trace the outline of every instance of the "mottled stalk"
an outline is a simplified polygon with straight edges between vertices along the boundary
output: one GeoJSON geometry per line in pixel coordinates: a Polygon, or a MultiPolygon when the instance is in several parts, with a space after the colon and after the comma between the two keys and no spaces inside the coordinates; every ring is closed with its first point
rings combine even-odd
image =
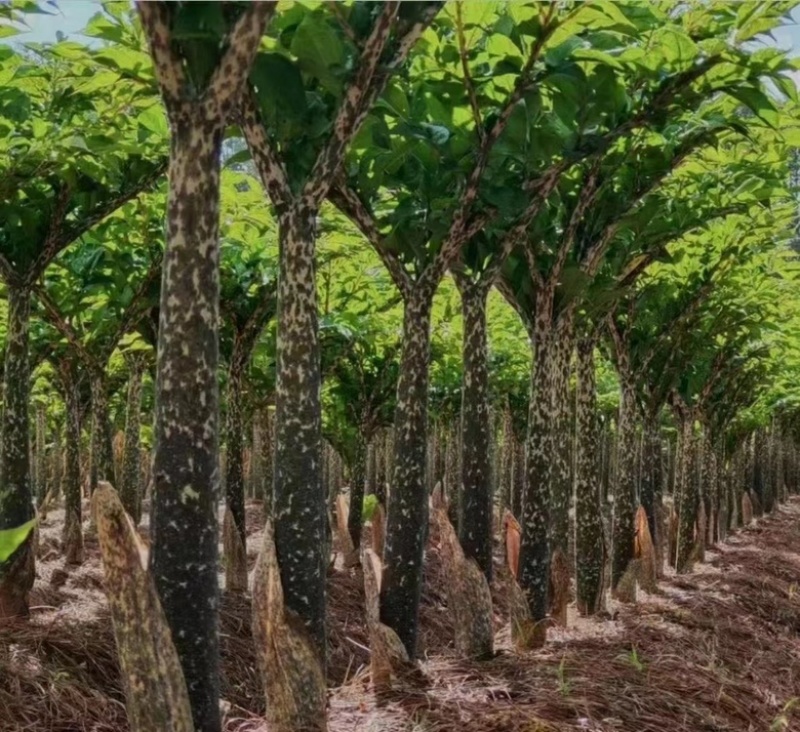
{"type": "Polygon", "coordinates": [[[104,374],[100,372],[91,374],[92,437],[91,470],[91,478],[90,489],[93,493],[99,481],[108,481],[115,485],[111,423],[110,422],[106,379],[104,374]]]}
{"type": "Polygon", "coordinates": [[[707,439],[708,443],[706,461],[706,480],[710,509],[707,515],[707,530],[708,544],[713,546],[719,539],[720,499],[720,485],[719,480],[718,453],[714,438],[710,434],[707,439]]]}
{"type": "Polygon", "coordinates": [[[65,450],[64,495],[65,521],[63,533],[64,552],[67,564],[80,564],[83,560],[80,449],[81,427],[81,409],[77,369],[73,362],[64,360],[59,367],[65,404],[65,450]]]}
{"type": "Polygon", "coordinates": [[[272,425],[268,409],[264,408],[256,415],[261,425],[261,483],[257,490],[264,503],[264,512],[267,517],[272,515],[274,472],[273,468],[274,456],[274,450],[272,434],[272,425]]]}
{"type": "Polygon", "coordinates": [[[768,433],[764,429],[764,445],[762,451],[764,462],[764,494],[763,505],[765,513],[771,513],[774,507],[777,496],[777,483],[775,479],[775,462],[774,458],[775,454],[775,431],[773,426],[768,433]]]}
{"type": "Polygon", "coordinates": [[[166,243],[162,269],[156,373],[151,570],[185,677],[196,732],[220,732],[219,698],[218,583],[219,413],[218,370],[220,151],[224,131],[239,101],[274,3],[248,3],[233,24],[205,89],[197,89],[189,80],[190,65],[173,39],[174,7],[168,2],[137,2],[170,126],[166,243]]]}
{"type": "Polygon", "coordinates": [[[463,324],[463,339],[462,344],[463,372],[461,402],[461,453],[460,500],[458,504],[458,537],[465,556],[475,560],[487,579],[491,582],[492,570],[491,426],[489,415],[489,387],[486,310],[488,289],[483,282],[473,283],[464,276],[456,276],[461,297],[463,324]]]}
{"type": "Polygon", "coordinates": [[[526,483],[526,450],[524,440],[520,440],[514,435],[513,442],[513,473],[512,477],[513,483],[511,507],[512,512],[515,517],[522,517],[526,483]]]}
{"type": "Polygon", "coordinates": [[[658,525],[658,513],[656,507],[656,485],[660,478],[660,450],[658,417],[649,413],[643,426],[643,435],[641,477],[639,496],[639,501],[645,511],[648,521],[648,525],[652,539],[657,545],[658,525]]]}
{"type": "MultiPolygon", "coordinates": [[[[526,479],[521,521],[522,531],[520,554],[519,584],[525,596],[533,623],[538,624],[546,618],[549,609],[550,533],[550,483],[553,444],[552,343],[553,329],[551,324],[553,292],[543,288],[537,295],[536,319],[534,324],[532,343],[534,350],[529,411],[526,457],[526,479]]],[[[537,636],[532,642],[538,643],[544,638],[537,636]]]]}
{"type": "Polygon", "coordinates": [[[602,596],[604,561],[604,547],[600,487],[600,446],[597,410],[597,393],[594,357],[596,338],[593,334],[584,334],[577,341],[577,385],[576,396],[577,418],[576,453],[576,563],[577,601],[579,612],[583,615],[592,615],[599,610],[602,596]]]}
{"type": "Polygon", "coordinates": [[[226,443],[225,492],[226,506],[230,511],[243,544],[246,540],[245,513],[245,497],[243,452],[244,434],[242,412],[242,400],[243,374],[239,368],[230,368],[228,376],[226,426],[226,443]]]}
{"type": "Polygon", "coordinates": [[[143,360],[135,355],[127,357],[129,376],[126,410],[126,419],[120,482],[120,499],[125,510],[131,517],[136,526],[141,519],[141,506],[142,498],[141,494],[140,447],[140,416],[144,365],[143,360]]]}
{"type": "Polygon", "coordinates": [[[636,426],[636,397],[634,377],[628,358],[626,348],[619,348],[617,352],[617,366],[620,382],[620,403],[617,427],[617,442],[616,467],[614,485],[614,510],[612,540],[611,586],[616,588],[634,557],[634,521],[636,508],[635,472],[637,443],[636,426]]]}
{"type": "Polygon", "coordinates": [[[502,443],[501,462],[499,472],[499,484],[502,503],[502,508],[513,510],[514,455],[515,445],[511,413],[510,409],[507,404],[502,414],[502,443]]]}
{"type": "Polygon", "coordinates": [[[381,589],[381,621],[396,632],[411,658],[415,656],[418,625],[418,614],[421,589],[424,540],[427,531],[428,509],[425,479],[427,437],[428,371],[430,348],[430,323],[432,296],[425,294],[406,299],[403,322],[402,355],[397,390],[394,435],[394,467],[389,504],[384,552],[385,569],[381,589]]]}
{"type": "MultiPolygon", "coordinates": [[[[8,313],[3,386],[4,404],[2,419],[2,444],[0,451],[0,530],[18,527],[33,518],[32,492],[30,469],[29,424],[28,407],[30,389],[29,342],[30,296],[29,290],[7,282],[6,291],[8,313]]],[[[0,620],[28,613],[27,597],[34,580],[34,559],[31,536],[4,562],[0,564],[0,620]]]]}
{"type": "Polygon", "coordinates": [[[689,570],[694,541],[694,530],[697,511],[697,496],[694,466],[694,451],[695,439],[693,433],[694,419],[690,416],[682,416],[681,421],[681,429],[680,452],[678,457],[680,461],[679,474],[679,481],[676,493],[675,504],[678,517],[678,530],[676,556],[676,571],[682,573],[689,570]]]}
{"type": "Polygon", "coordinates": [[[386,487],[389,476],[389,444],[388,431],[384,430],[375,441],[376,463],[376,480],[374,492],[376,497],[381,504],[386,508],[386,500],[387,496],[386,487]]]}
{"type": "Polygon", "coordinates": [[[286,607],[304,621],[324,659],[326,644],[325,607],[325,576],[328,559],[326,548],[326,499],[321,474],[322,458],[320,395],[320,361],[315,276],[316,211],[296,204],[279,215],[279,251],[280,265],[278,295],[275,438],[274,511],[277,554],[286,607]]]}
{"type": "Polygon", "coordinates": [[[218,447],[218,401],[217,368],[218,360],[219,252],[218,229],[219,187],[219,156],[223,121],[202,120],[188,110],[182,115],[173,114],[167,214],[167,241],[162,278],[156,384],[153,536],[151,565],[159,595],[180,657],[198,730],[219,730],[218,692],[219,688],[217,621],[218,591],[217,504],[219,488],[218,447]]]}
{"type": "Polygon", "coordinates": [[[54,498],[60,496],[62,491],[63,469],[63,444],[60,426],[55,429],[53,437],[53,448],[50,461],[51,465],[52,483],[52,490],[54,498]]]}
{"type": "Polygon", "coordinates": [[[366,476],[365,491],[366,495],[374,494],[376,489],[377,471],[377,444],[374,435],[367,447],[367,461],[366,476]]]}
{"type": "Polygon", "coordinates": [[[367,468],[367,449],[368,439],[363,428],[357,434],[351,473],[350,502],[347,525],[354,549],[358,552],[360,545],[362,525],[362,514],[367,468]]]}
{"type": "Polygon", "coordinates": [[[39,402],[36,406],[35,458],[36,464],[35,477],[36,475],[36,496],[37,504],[41,505],[48,491],[47,468],[46,439],[47,409],[44,403],[39,402]]]}
{"type": "Polygon", "coordinates": [[[766,442],[763,430],[759,429],[753,434],[751,459],[752,465],[752,483],[750,487],[755,494],[763,510],[766,500],[765,492],[766,491],[764,468],[764,455],[766,442]]]}
{"type": "Polygon", "coordinates": [[[447,431],[445,458],[445,468],[443,482],[444,494],[449,500],[449,510],[452,522],[456,523],[458,519],[457,514],[461,504],[460,463],[460,437],[458,423],[451,422],[447,431]]]}
{"type": "Polygon", "coordinates": [[[571,429],[569,387],[571,361],[574,345],[573,309],[569,308],[559,319],[553,333],[551,371],[552,384],[551,393],[553,399],[551,428],[552,432],[552,449],[550,474],[550,550],[553,556],[559,550],[566,558],[569,554],[570,521],[569,512],[572,501],[571,444],[571,429]]]}

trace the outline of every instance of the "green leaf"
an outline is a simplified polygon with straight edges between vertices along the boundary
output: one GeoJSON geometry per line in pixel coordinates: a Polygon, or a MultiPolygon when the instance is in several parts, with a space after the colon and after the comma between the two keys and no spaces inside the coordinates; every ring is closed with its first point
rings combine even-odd
{"type": "Polygon", "coordinates": [[[80,135],[73,135],[66,141],[66,145],[73,148],[87,152],[92,152],[88,146],[84,137],[80,135]]]}
{"type": "Polygon", "coordinates": [[[0,117],[4,117],[17,123],[21,123],[28,119],[31,113],[31,101],[29,97],[20,90],[12,88],[5,88],[0,99],[0,117]]]}
{"type": "Polygon", "coordinates": [[[46,136],[50,128],[48,124],[43,120],[38,118],[32,119],[32,130],[34,139],[38,139],[42,138],[46,136]]]}
{"type": "Polygon", "coordinates": [[[0,562],[5,562],[25,541],[36,523],[36,519],[32,519],[21,526],[12,529],[0,530],[0,562]]]}
{"type": "Polygon", "coordinates": [[[654,41],[658,44],[663,53],[664,59],[678,68],[688,68],[693,63],[699,52],[698,47],[690,37],[674,28],[662,28],[653,34],[654,41]]]}
{"type": "Polygon", "coordinates": [[[70,60],[78,60],[87,58],[87,48],[79,43],[66,41],[52,46],[50,50],[55,56],[70,60]]]}
{"type": "Polygon", "coordinates": [[[759,89],[752,87],[737,87],[733,86],[726,89],[729,94],[744,104],[755,114],[762,119],[773,128],[779,127],[779,115],[770,99],[759,89]]]}
{"type": "Polygon", "coordinates": [[[165,136],[168,132],[168,126],[165,113],[161,105],[157,102],[141,112],[138,117],[139,123],[147,129],[161,136],[165,136]]]}
{"type": "Polygon", "coordinates": [[[337,95],[341,92],[341,82],[336,73],[344,71],[345,57],[345,47],[340,37],[333,27],[328,23],[325,15],[317,13],[307,13],[295,32],[291,44],[291,51],[297,58],[301,68],[307,73],[317,78],[325,89],[337,95]]]}
{"type": "Polygon", "coordinates": [[[101,38],[116,43],[122,43],[124,35],[122,26],[111,21],[101,12],[94,15],[90,20],[82,34],[92,37],[101,38]]]}
{"type": "Polygon", "coordinates": [[[576,16],[585,27],[594,31],[603,29],[614,30],[622,33],[633,34],[637,32],[636,26],[626,17],[616,2],[609,0],[602,0],[598,2],[587,3],[583,6],[576,16]]]}
{"type": "Polygon", "coordinates": [[[247,162],[251,160],[251,155],[248,148],[245,148],[233,154],[225,160],[224,167],[229,168],[239,164],[247,162]]]}
{"type": "Polygon", "coordinates": [[[90,94],[96,91],[113,86],[119,79],[119,73],[108,70],[95,73],[76,87],[76,91],[85,94],[90,94]]]}
{"type": "Polygon", "coordinates": [[[302,76],[298,67],[292,60],[278,53],[264,53],[257,56],[249,76],[256,89],[265,119],[269,126],[274,126],[275,121],[283,117],[293,120],[302,119],[308,110],[302,76]]]}
{"type": "Polygon", "coordinates": [[[406,120],[409,115],[409,106],[408,99],[398,84],[390,84],[386,89],[376,105],[378,107],[382,107],[387,108],[400,118],[406,120]]]}
{"type": "Polygon", "coordinates": [[[371,520],[377,507],[379,502],[377,496],[374,494],[369,494],[363,498],[362,517],[362,523],[365,523],[371,520]]]}
{"type": "Polygon", "coordinates": [[[787,97],[787,98],[796,103],[799,101],[797,85],[793,78],[785,76],[781,76],[776,79],[776,81],[779,87],[787,97]]]}
{"type": "Polygon", "coordinates": [[[151,57],[146,53],[132,49],[119,46],[114,46],[99,51],[94,57],[98,62],[127,73],[135,78],[147,81],[153,81],[152,62],[151,57]]]}
{"type": "Polygon", "coordinates": [[[617,70],[623,70],[624,66],[619,60],[610,54],[598,49],[586,48],[579,48],[573,52],[573,57],[577,60],[587,60],[596,62],[613,68],[617,70]]]}
{"type": "Polygon", "coordinates": [[[752,38],[758,34],[771,31],[777,24],[775,17],[755,17],[750,20],[740,28],[736,35],[736,42],[741,43],[752,38]]]}
{"type": "Polygon", "coordinates": [[[429,138],[434,144],[440,146],[445,144],[450,139],[450,131],[445,126],[423,123],[420,125],[426,131],[429,138]]]}

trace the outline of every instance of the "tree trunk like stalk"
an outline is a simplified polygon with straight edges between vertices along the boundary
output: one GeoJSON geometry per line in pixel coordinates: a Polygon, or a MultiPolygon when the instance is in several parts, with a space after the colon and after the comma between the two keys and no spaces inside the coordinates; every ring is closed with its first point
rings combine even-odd
{"type": "Polygon", "coordinates": [[[595,374],[594,352],[596,340],[595,334],[584,334],[577,341],[577,388],[576,399],[577,415],[576,466],[576,556],[577,603],[579,612],[583,615],[593,615],[599,610],[602,598],[604,559],[605,554],[601,513],[600,476],[600,444],[597,411],[597,394],[595,374]]]}
{"type": "Polygon", "coordinates": [[[277,312],[277,325],[274,508],[277,555],[286,607],[300,618],[310,632],[325,667],[326,647],[325,609],[326,605],[325,580],[328,561],[326,499],[321,475],[322,455],[320,389],[320,363],[315,276],[316,210],[307,209],[298,204],[279,215],[279,252],[280,264],[277,312]]]}
{"type": "Polygon", "coordinates": [[[189,694],[196,728],[205,732],[219,731],[218,578],[218,528],[217,505],[219,490],[219,397],[217,384],[219,284],[219,160],[223,122],[199,116],[197,108],[188,104],[179,113],[173,109],[167,216],[167,237],[161,292],[156,388],[154,478],[151,566],[160,599],[180,658],[189,694]]]}
{"type": "Polygon", "coordinates": [[[434,423],[432,436],[431,434],[429,441],[433,443],[434,449],[432,471],[434,485],[441,480],[443,491],[446,490],[447,440],[447,432],[443,418],[434,423]]]}
{"type": "Polygon", "coordinates": [[[388,430],[383,430],[375,440],[376,464],[376,479],[374,492],[376,497],[381,504],[386,508],[386,486],[389,474],[388,469],[389,458],[388,455],[388,430]]]}
{"type": "Polygon", "coordinates": [[[762,509],[762,511],[765,504],[765,487],[764,464],[763,458],[765,443],[763,430],[759,429],[754,433],[752,443],[752,455],[751,459],[752,467],[752,484],[751,489],[755,494],[762,509]]]}
{"type": "Polygon", "coordinates": [[[710,506],[710,512],[708,515],[708,529],[707,533],[709,545],[714,545],[719,541],[720,537],[719,525],[721,509],[720,500],[720,486],[718,461],[719,463],[718,451],[716,445],[716,441],[710,433],[708,437],[707,476],[706,480],[708,487],[708,494],[710,506]]]}
{"type": "Polygon", "coordinates": [[[261,477],[263,472],[262,457],[262,426],[254,414],[249,425],[250,443],[250,456],[245,484],[246,496],[250,501],[260,497],[259,490],[261,483],[261,477]]]}
{"type": "MultiPolygon", "coordinates": [[[[2,445],[0,449],[0,529],[11,529],[22,525],[33,517],[30,467],[28,406],[30,389],[29,343],[30,291],[7,282],[8,320],[3,391],[4,405],[2,420],[2,445]]],[[[31,534],[6,562],[0,563],[0,620],[20,615],[26,615],[28,611],[27,597],[34,580],[34,558],[31,534]]]]}
{"type": "Polygon", "coordinates": [[[524,440],[518,440],[515,434],[513,438],[513,487],[511,507],[512,512],[515,518],[522,518],[526,481],[526,461],[524,440]]]}
{"type": "Polygon", "coordinates": [[[605,419],[602,430],[602,447],[603,453],[602,476],[602,498],[603,506],[608,505],[608,500],[611,493],[611,486],[614,475],[615,449],[616,441],[611,419],[605,419]]]}
{"type": "Polygon", "coordinates": [[[664,565],[664,543],[665,539],[663,529],[664,524],[663,491],[665,474],[660,427],[659,409],[655,413],[651,410],[644,426],[644,435],[645,443],[643,471],[643,480],[641,490],[641,503],[645,510],[648,520],[648,526],[654,547],[657,577],[662,574],[664,565]]]}
{"type": "Polygon", "coordinates": [[[261,422],[261,484],[257,488],[258,495],[263,499],[265,516],[272,517],[274,473],[274,451],[272,425],[268,408],[265,408],[258,413],[256,418],[261,422]]]}
{"type": "Polygon", "coordinates": [[[678,532],[676,548],[676,572],[681,573],[688,571],[694,543],[694,532],[697,509],[697,497],[694,464],[694,447],[695,441],[693,433],[694,420],[691,415],[686,415],[681,418],[681,434],[679,460],[679,482],[675,498],[676,511],[678,515],[678,532]]]}
{"type": "Polygon", "coordinates": [[[64,481],[65,521],[63,533],[64,554],[67,564],[80,564],[83,560],[81,483],[80,456],[81,420],[81,410],[77,370],[73,363],[63,362],[60,369],[65,402],[65,464],[64,481]]]}
{"type": "Polygon", "coordinates": [[[676,443],[679,438],[679,430],[675,440],[667,440],[667,448],[668,452],[667,461],[666,482],[667,494],[671,496],[674,494],[675,478],[677,461],[676,460],[676,443]]]}
{"type": "Polygon", "coordinates": [[[502,414],[502,431],[503,439],[502,443],[501,464],[499,472],[499,482],[503,509],[513,510],[514,453],[515,445],[510,407],[506,404],[502,414]]]}
{"type": "Polygon", "coordinates": [[[361,537],[363,504],[367,467],[367,446],[369,442],[367,431],[363,427],[359,430],[356,440],[355,453],[352,468],[352,477],[350,489],[350,502],[348,518],[348,529],[355,551],[359,551],[361,537]]]}
{"type": "Polygon", "coordinates": [[[427,292],[414,294],[406,301],[404,309],[402,355],[397,390],[394,436],[394,469],[389,502],[384,553],[385,570],[381,590],[381,621],[396,632],[411,658],[415,657],[418,625],[419,602],[422,584],[422,568],[424,541],[427,534],[428,506],[425,482],[426,470],[428,378],[430,347],[430,321],[432,297],[427,292]]]}
{"type": "Polygon", "coordinates": [[[725,541],[728,531],[728,520],[729,510],[726,471],[726,453],[723,440],[719,439],[715,445],[715,460],[718,512],[716,530],[716,541],[725,541]]]}
{"type": "Polygon", "coordinates": [[[63,445],[60,426],[55,429],[53,437],[54,443],[50,461],[52,478],[52,490],[54,498],[60,496],[62,491],[63,469],[63,445]]]}
{"type": "Polygon", "coordinates": [[[783,504],[787,499],[787,447],[787,441],[783,429],[783,425],[778,425],[778,430],[777,445],[775,458],[776,464],[778,499],[783,504]]]}
{"type": "Polygon", "coordinates": [[[384,448],[385,470],[385,480],[382,484],[381,493],[382,498],[381,502],[386,508],[388,513],[388,505],[391,499],[392,486],[390,484],[394,476],[395,458],[394,447],[395,443],[394,428],[390,427],[386,430],[384,448]]]}
{"type": "Polygon", "coordinates": [[[735,508],[733,504],[733,499],[731,485],[732,466],[733,460],[728,450],[723,443],[718,463],[718,469],[722,508],[720,522],[720,539],[724,541],[728,536],[731,530],[735,508]]]}
{"type": "Polygon", "coordinates": [[[617,353],[621,392],[621,397],[618,422],[617,453],[617,466],[614,484],[613,544],[612,553],[611,580],[612,588],[616,589],[634,556],[634,521],[636,509],[635,478],[636,444],[636,398],[634,376],[628,362],[628,356],[623,348],[617,353]]]}
{"type": "Polygon", "coordinates": [[[113,471],[113,458],[112,435],[109,413],[107,387],[104,374],[97,372],[91,375],[92,427],[91,481],[90,486],[91,493],[96,489],[98,481],[108,481],[116,485],[115,477],[113,471]]]}
{"type": "Polygon", "coordinates": [[[658,416],[649,414],[643,427],[642,468],[642,474],[640,490],[640,502],[646,513],[651,537],[657,548],[659,544],[659,522],[660,512],[657,507],[656,503],[657,483],[660,483],[661,477],[660,445],[658,416]]]}
{"type": "Polygon", "coordinates": [[[451,422],[447,431],[446,465],[443,482],[443,493],[449,500],[449,513],[451,522],[455,524],[458,520],[458,513],[461,502],[462,494],[460,482],[460,432],[458,424],[451,422]]]}
{"type": "Polygon", "coordinates": [[[428,436],[428,441],[426,453],[426,486],[428,491],[432,492],[437,481],[436,472],[438,462],[439,442],[437,435],[437,426],[434,425],[428,436]]]}
{"type": "Polygon", "coordinates": [[[227,395],[227,416],[226,434],[227,438],[225,492],[226,505],[232,516],[242,544],[246,543],[245,510],[245,497],[243,451],[242,388],[243,373],[239,368],[232,367],[229,372],[227,395]]]}
{"type": "Polygon", "coordinates": [[[767,434],[765,430],[763,454],[764,458],[765,491],[764,492],[764,513],[771,513],[777,499],[776,462],[775,464],[776,447],[775,430],[773,425],[767,434]]]}
{"type": "Polygon", "coordinates": [[[703,561],[708,539],[708,526],[710,519],[711,506],[709,476],[708,438],[703,429],[697,436],[693,447],[694,453],[694,475],[696,483],[695,491],[697,503],[694,549],[692,561],[703,561]]]}
{"type": "Polygon", "coordinates": [[[553,292],[543,287],[537,294],[536,313],[532,341],[534,351],[529,412],[526,458],[526,488],[522,509],[522,532],[519,565],[519,584],[525,596],[532,622],[537,630],[525,640],[524,645],[535,646],[544,642],[545,633],[543,624],[549,609],[550,554],[549,545],[550,499],[550,473],[552,462],[553,435],[552,428],[553,383],[552,374],[552,314],[553,292]]]}
{"type": "Polygon", "coordinates": [[[574,329],[572,308],[562,314],[553,333],[551,370],[552,378],[551,394],[553,399],[552,412],[552,449],[550,473],[550,550],[551,556],[560,551],[565,558],[569,555],[570,520],[569,513],[572,501],[571,440],[572,431],[570,413],[569,385],[571,361],[574,345],[574,329]]]}
{"type": "Polygon", "coordinates": [[[750,483],[748,479],[748,474],[749,456],[747,443],[738,446],[737,453],[736,471],[733,477],[734,486],[733,491],[733,497],[737,510],[736,521],[733,527],[738,528],[743,527],[744,517],[742,507],[742,500],[744,492],[749,492],[750,488],[750,483]]]}
{"type": "Polygon", "coordinates": [[[126,411],[125,435],[120,480],[120,498],[123,506],[136,525],[140,522],[142,501],[141,489],[140,452],[140,417],[144,364],[142,358],[132,354],[128,359],[129,377],[126,411]]]}
{"type": "Polygon", "coordinates": [[[367,460],[366,477],[365,494],[370,495],[374,494],[376,490],[377,470],[377,441],[374,434],[367,447],[367,460]]]}
{"type": "Polygon", "coordinates": [[[46,406],[44,403],[37,403],[36,408],[35,458],[36,462],[36,495],[37,505],[41,506],[48,491],[47,468],[46,439],[47,413],[46,406]]]}
{"type": "Polygon", "coordinates": [[[456,280],[461,294],[463,325],[463,373],[461,403],[461,472],[458,520],[458,537],[466,558],[474,559],[489,582],[492,576],[491,443],[489,408],[489,387],[486,310],[488,290],[483,283],[473,283],[463,276],[458,276],[456,280]]]}

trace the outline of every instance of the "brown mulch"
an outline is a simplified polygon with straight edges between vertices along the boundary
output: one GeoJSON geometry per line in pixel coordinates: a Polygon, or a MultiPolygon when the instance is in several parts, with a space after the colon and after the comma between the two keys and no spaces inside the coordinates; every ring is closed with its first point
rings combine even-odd
{"type": "MultiPolygon", "coordinates": [[[[452,617],[447,608],[441,564],[433,534],[426,555],[425,578],[420,615],[420,658],[427,686],[404,687],[379,700],[367,689],[368,639],[364,621],[363,583],[360,568],[330,568],[328,589],[330,615],[328,665],[331,689],[330,722],[331,732],[543,732],[575,730],[599,732],[789,732],[800,727],[800,498],[714,549],[692,575],[665,577],[657,594],[643,596],[636,606],[619,606],[615,621],[581,619],[565,630],[553,630],[544,650],[518,655],[508,647],[507,574],[501,563],[499,545],[493,592],[499,653],[491,661],[473,662],[455,659],[452,649],[452,617]]],[[[0,626],[0,731],[123,732],[127,729],[111,625],[98,588],[103,584],[95,546],[88,541],[86,564],[80,568],[43,567],[31,598],[32,620],[0,626]],[[94,612],[69,610],[88,595],[99,597],[94,612]]],[[[223,699],[229,704],[225,728],[230,732],[264,732],[264,699],[251,639],[249,598],[224,595],[221,608],[220,637],[223,699]]],[[[248,536],[263,528],[260,504],[248,505],[248,536]]]]}

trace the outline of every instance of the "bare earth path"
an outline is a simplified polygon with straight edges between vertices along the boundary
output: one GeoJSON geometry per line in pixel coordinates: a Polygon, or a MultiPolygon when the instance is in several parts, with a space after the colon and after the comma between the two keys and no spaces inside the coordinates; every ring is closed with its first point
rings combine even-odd
{"type": "MultiPolygon", "coordinates": [[[[430,548],[422,613],[424,656],[421,666],[427,679],[399,689],[391,697],[377,702],[368,688],[360,571],[332,569],[329,583],[331,608],[330,671],[331,680],[330,727],[333,732],[539,732],[569,730],[600,732],[787,732],[800,729],[800,499],[794,499],[774,515],[737,534],[707,554],[707,561],[688,576],[664,578],[657,595],[641,596],[638,605],[618,608],[615,620],[574,622],[569,630],[553,630],[545,650],[523,656],[509,649],[503,568],[499,565],[495,590],[499,655],[489,662],[473,663],[454,659],[449,648],[453,629],[445,603],[435,542],[430,548]]],[[[42,529],[41,555],[31,621],[0,627],[0,732],[125,732],[126,727],[110,625],[102,593],[102,575],[95,546],[89,541],[85,566],[65,572],[57,547],[61,516],[55,511],[42,529]]],[[[224,600],[221,624],[226,728],[230,732],[263,732],[263,703],[249,636],[249,602],[244,598],[224,600]]],[[[257,505],[247,511],[252,530],[247,552],[254,560],[260,535],[257,505]]]]}

